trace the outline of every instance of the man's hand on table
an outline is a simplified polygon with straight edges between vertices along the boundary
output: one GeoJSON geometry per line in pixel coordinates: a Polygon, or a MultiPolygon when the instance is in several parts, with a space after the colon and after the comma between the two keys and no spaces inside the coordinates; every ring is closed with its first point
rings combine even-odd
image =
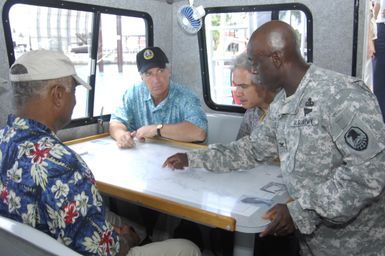
{"type": "Polygon", "coordinates": [[[188,158],[186,153],[177,153],[167,158],[165,162],[163,163],[162,167],[168,167],[172,169],[172,170],[179,169],[183,169],[188,166],[188,158]]]}
{"type": "Polygon", "coordinates": [[[134,138],[136,134],[136,132],[130,132],[128,131],[123,133],[116,138],[116,142],[119,148],[131,148],[135,146],[135,143],[134,138]]]}

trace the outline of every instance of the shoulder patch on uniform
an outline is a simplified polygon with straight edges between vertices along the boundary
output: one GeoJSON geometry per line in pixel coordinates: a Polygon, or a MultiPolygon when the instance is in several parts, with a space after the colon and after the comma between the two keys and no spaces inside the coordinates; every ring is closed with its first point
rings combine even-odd
{"type": "Polygon", "coordinates": [[[345,137],[345,142],[352,148],[357,151],[362,151],[366,149],[368,145],[369,141],[368,135],[361,129],[357,127],[351,127],[345,134],[344,139],[345,137]]]}

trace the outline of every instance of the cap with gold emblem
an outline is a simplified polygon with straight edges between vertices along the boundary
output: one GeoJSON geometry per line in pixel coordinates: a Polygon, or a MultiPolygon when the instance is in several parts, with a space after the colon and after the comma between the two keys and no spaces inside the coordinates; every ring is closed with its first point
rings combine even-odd
{"type": "Polygon", "coordinates": [[[137,67],[139,72],[142,73],[146,72],[148,69],[157,67],[160,68],[165,68],[167,63],[169,62],[167,57],[163,51],[158,47],[148,47],[141,50],[141,51],[137,53],[136,58],[137,67]]]}

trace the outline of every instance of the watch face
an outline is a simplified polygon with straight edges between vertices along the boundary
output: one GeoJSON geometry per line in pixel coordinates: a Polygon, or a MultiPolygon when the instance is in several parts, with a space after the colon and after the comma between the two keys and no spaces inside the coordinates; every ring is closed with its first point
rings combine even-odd
{"type": "Polygon", "coordinates": [[[158,126],[157,124],[157,134],[160,138],[161,136],[162,138],[160,130],[163,126],[163,124],[159,124],[158,126]]]}

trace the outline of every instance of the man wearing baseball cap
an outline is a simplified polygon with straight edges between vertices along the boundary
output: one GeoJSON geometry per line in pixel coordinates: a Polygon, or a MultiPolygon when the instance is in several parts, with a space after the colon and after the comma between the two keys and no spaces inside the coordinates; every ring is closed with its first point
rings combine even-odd
{"type": "Polygon", "coordinates": [[[15,63],[11,66],[9,75],[14,96],[16,113],[9,115],[6,127],[0,130],[0,215],[29,225],[46,233],[82,255],[127,255],[135,255],[139,252],[143,255],[176,255],[176,250],[182,251],[182,255],[200,255],[199,250],[195,245],[186,240],[170,240],[142,247],[136,246],[140,243],[138,235],[129,225],[113,225],[107,220],[114,220],[116,224],[122,219],[108,211],[103,205],[102,198],[95,186],[95,180],[91,171],[79,155],[61,142],[55,133],[66,125],[71,119],[71,114],[76,103],[75,96],[76,85],[82,85],[88,89],[92,89],[89,85],[77,76],[74,66],[68,57],[61,53],[47,50],[30,51],[17,59],[15,63]]]}
{"type": "Polygon", "coordinates": [[[133,138],[136,137],[140,139],[150,138],[156,136],[187,142],[201,142],[206,139],[207,131],[207,119],[200,102],[199,98],[189,89],[170,80],[171,72],[167,65],[168,59],[164,52],[158,47],[148,47],[138,52],[136,57],[137,67],[142,79],[142,81],[129,88],[124,94],[120,103],[115,112],[111,115],[110,128],[110,134],[117,141],[117,145],[122,148],[129,148],[134,146],[133,138]]]}

